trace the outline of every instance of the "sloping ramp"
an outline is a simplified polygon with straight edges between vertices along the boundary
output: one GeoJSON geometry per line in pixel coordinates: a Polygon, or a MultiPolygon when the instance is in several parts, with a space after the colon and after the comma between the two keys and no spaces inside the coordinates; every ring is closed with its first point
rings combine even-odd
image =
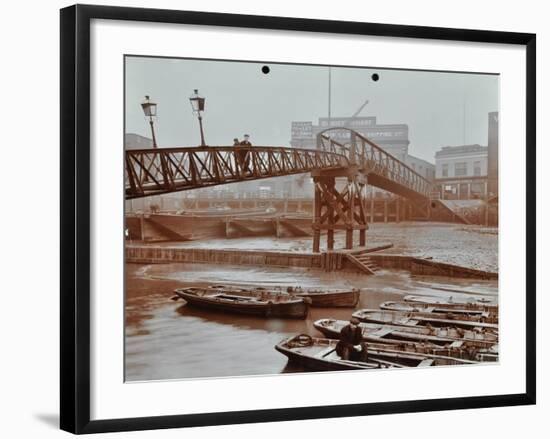
{"type": "Polygon", "coordinates": [[[457,220],[465,224],[473,224],[468,218],[471,214],[475,213],[479,210],[484,208],[485,204],[483,200],[437,200],[438,203],[454,215],[457,220]]]}
{"type": "Polygon", "coordinates": [[[160,222],[156,216],[151,216],[144,219],[144,226],[149,226],[155,232],[154,235],[160,235],[161,239],[164,238],[164,240],[173,241],[186,241],[191,240],[192,237],[191,234],[182,234],[177,232],[167,225],[160,222]]]}
{"type": "MultiPolygon", "coordinates": [[[[292,222],[292,219],[279,219],[275,221],[277,229],[277,237],[283,236],[283,232],[279,229],[285,229],[291,236],[300,237],[308,236],[312,236],[311,232],[303,229],[296,224],[292,222]]],[[[311,228],[311,224],[309,222],[308,226],[311,228]]]]}

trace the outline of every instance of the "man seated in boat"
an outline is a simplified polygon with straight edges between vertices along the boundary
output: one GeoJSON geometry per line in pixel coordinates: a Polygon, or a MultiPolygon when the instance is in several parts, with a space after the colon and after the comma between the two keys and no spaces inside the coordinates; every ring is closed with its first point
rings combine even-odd
{"type": "Polygon", "coordinates": [[[367,361],[367,343],[362,340],[362,330],[359,326],[359,320],[353,316],[347,325],[343,327],[340,333],[340,339],[336,346],[336,352],[342,360],[360,361],[364,362],[367,361]]]}

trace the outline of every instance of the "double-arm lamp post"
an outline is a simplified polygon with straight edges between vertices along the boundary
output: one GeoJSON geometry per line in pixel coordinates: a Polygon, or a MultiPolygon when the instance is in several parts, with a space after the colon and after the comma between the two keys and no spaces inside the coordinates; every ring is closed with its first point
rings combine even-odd
{"type": "Polygon", "coordinates": [[[198,89],[195,89],[193,95],[189,99],[192,107],[193,113],[197,114],[199,122],[201,142],[201,146],[206,146],[203,129],[202,120],[202,113],[205,108],[205,98],[198,94],[198,89]]]}

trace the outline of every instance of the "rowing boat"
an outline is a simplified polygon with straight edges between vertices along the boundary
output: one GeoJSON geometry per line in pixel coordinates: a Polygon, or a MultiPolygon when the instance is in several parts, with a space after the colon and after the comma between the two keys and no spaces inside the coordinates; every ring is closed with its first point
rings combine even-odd
{"type": "Polygon", "coordinates": [[[412,302],[402,301],[386,301],[379,305],[380,308],[384,310],[408,312],[431,312],[439,314],[448,313],[465,315],[470,316],[478,316],[485,317],[487,321],[494,323],[498,322],[498,313],[495,313],[492,308],[482,304],[474,304],[470,303],[460,304],[445,304],[412,302]]]}
{"type": "Polygon", "coordinates": [[[433,326],[451,326],[465,328],[479,328],[490,329],[498,331],[498,324],[486,322],[484,317],[478,316],[470,316],[458,315],[450,313],[439,315],[433,313],[421,312],[410,312],[390,311],[374,309],[362,309],[353,313],[352,316],[364,322],[379,323],[406,326],[428,325],[433,326]]]}
{"type": "Polygon", "coordinates": [[[483,306],[486,311],[498,313],[498,305],[492,299],[484,297],[473,298],[471,297],[464,297],[466,298],[452,296],[447,298],[432,296],[406,295],[403,299],[406,302],[410,302],[426,304],[436,304],[441,307],[446,307],[450,308],[466,306],[476,307],[483,306]]]}
{"type": "MultiPolygon", "coordinates": [[[[479,361],[480,354],[486,354],[487,356],[498,357],[497,337],[493,334],[483,339],[484,334],[463,334],[470,338],[461,338],[456,331],[451,331],[447,328],[434,328],[434,334],[430,334],[428,329],[424,327],[409,328],[396,326],[391,326],[369,323],[359,323],[362,332],[363,340],[369,342],[369,346],[376,344],[392,345],[400,349],[418,353],[441,355],[479,361]]],[[[321,319],[314,322],[314,327],[326,337],[335,339],[339,338],[341,329],[349,323],[345,321],[330,319],[321,319]]]]}
{"type": "Polygon", "coordinates": [[[238,292],[228,292],[214,289],[189,287],[175,290],[176,298],[184,299],[189,305],[218,311],[267,317],[292,318],[306,319],[309,309],[309,301],[305,299],[282,294],[278,295],[261,293],[244,295],[238,292]]]}
{"type": "Polygon", "coordinates": [[[363,362],[343,360],[335,352],[337,341],[328,339],[318,338],[314,338],[304,334],[300,334],[283,340],[275,346],[275,349],[286,356],[291,363],[298,365],[308,370],[321,371],[330,371],[353,370],[376,369],[395,367],[404,367],[399,364],[390,362],[371,361],[363,362]]]}
{"type": "Polygon", "coordinates": [[[456,353],[442,349],[435,349],[423,348],[419,346],[412,346],[408,344],[390,345],[382,343],[367,343],[368,358],[379,360],[386,359],[410,367],[438,366],[445,365],[454,365],[473,364],[478,363],[474,356],[467,358],[456,353]]]}
{"type": "MultiPolygon", "coordinates": [[[[405,342],[417,343],[421,343],[446,347],[462,347],[489,348],[498,343],[498,335],[492,331],[476,330],[448,327],[405,326],[374,323],[360,323],[359,325],[363,333],[363,338],[367,341],[381,342],[385,343],[398,344],[405,342]]],[[[321,319],[314,322],[314,327],[322,333],[325,337],[332,338],[339,338],[341,329],[349,323],[347,321],[332,319],[321,319]]]]}
{"type": "Polygon", "coordinates": [[[312,307],[345,307],[354,308],[358,303],[360,295],[360,290],[355,288],[347,289],[341,289],[325,290],[314,288],[304,289],[300,287],[288,287],[285,292],[281,288],[271,289],[260,287],[244,288],[244,287],[220,285],[212,285],[208,288],[216,290],[229,291],[232,293],[257,295],[260,292],[277,295],[285,294],[296,297],[310,298],[312,307]]]}
{"type": "Polygon", "coordinates": [[[289,287],[287,290],[288,293],[299,297],[306,297],[310,299],[312,307],[347,307],[354,308],[359,301],[360,293],[359,289],[354,288],[350,289],[322,290],[313,288],[307,289],[289,287]]]}
{"type": "Polygon", "coordinates": [[[290,361],[307,369],[320,371],[351,370],[411,367],[420,367],[446,365],[454,365],[473,364],[477,362],[468,360],[439,355],[434,355],[405,351],[392,345],[374,344],[367,344],[368,358],[366,362],[358,361],[342,360],[336,352],[337,340],[310,337],[309,335],[301,334],[284,340],[276,345],[275,349],[285,355],[290,361]]]}

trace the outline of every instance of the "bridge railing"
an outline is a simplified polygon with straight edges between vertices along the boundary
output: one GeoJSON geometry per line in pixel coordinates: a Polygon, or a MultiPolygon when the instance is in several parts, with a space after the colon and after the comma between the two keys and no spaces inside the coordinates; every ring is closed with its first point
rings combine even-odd
{"type": "Polygon", "coordinates": [[[329,151],[334,151],[347,156],[351,164],[355,164],[364,169],[388,180],[392,182],[400,185],[424,197],[429,197],[432,190],[432,186],[430,182],[417,172],[370,140],[359,133],[348,128],[342,127],[333,127],[318,134],[318,148],[329,151]],[[333,130],[345,130],[350,132],[350,140],[348,144],[343,144],[330,137],[328,133],[333,130]]]}
{"type": "Polygon", "coordinates": [[[328,151],[294,148],[259,146],[209,146],[201,147],[166,148],[134,150],[125,150],[125,190],[127,199],[210,186],[227,183],[308,172],[318,169],[342,168],[348,165],[348,158],[344,154],[328,151]]]}

